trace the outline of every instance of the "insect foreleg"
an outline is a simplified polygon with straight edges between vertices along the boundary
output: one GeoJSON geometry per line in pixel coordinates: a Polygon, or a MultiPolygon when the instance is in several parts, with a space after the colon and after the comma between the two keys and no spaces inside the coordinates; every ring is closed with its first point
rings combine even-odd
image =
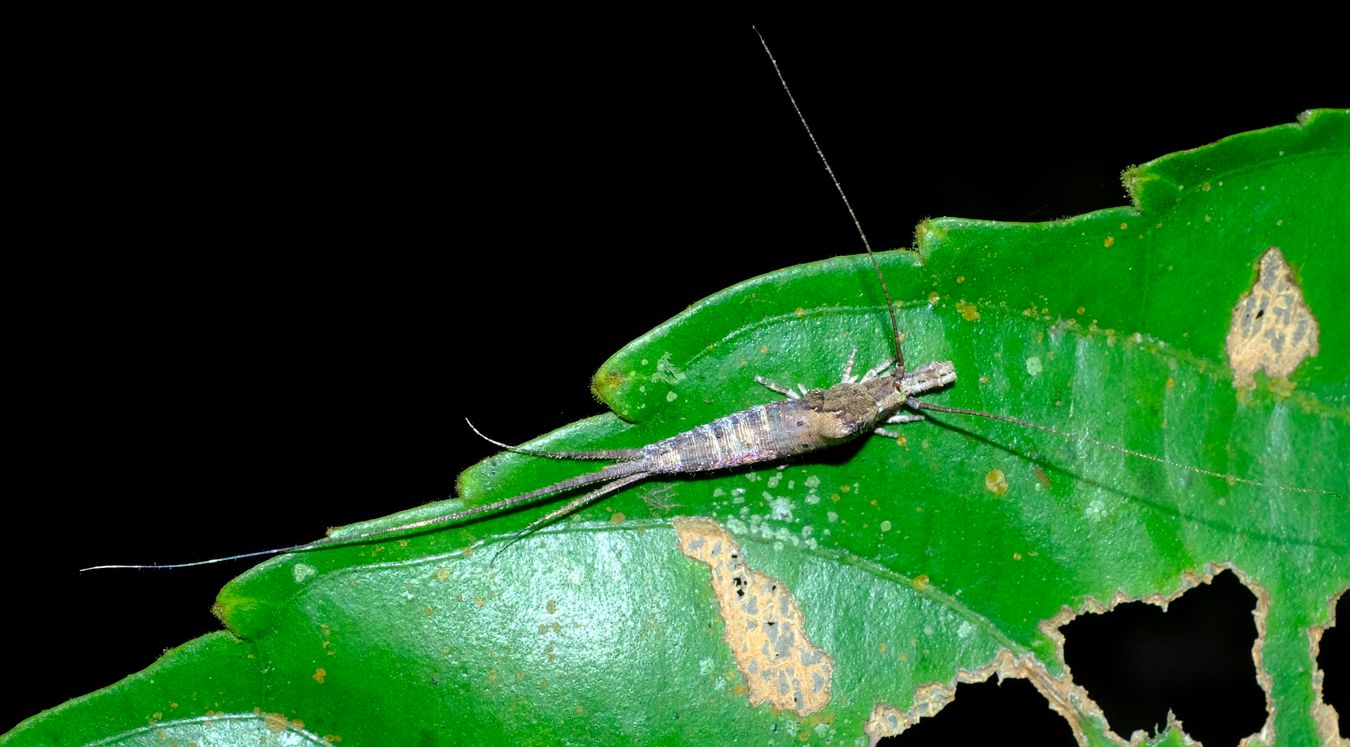
{"type": "Polygon", "coordinates": [[[898,362],[894,359],[887,359],[865,373],[861,380],[865,382],[875,378],[880,375],[886,370],[898,362]]]}

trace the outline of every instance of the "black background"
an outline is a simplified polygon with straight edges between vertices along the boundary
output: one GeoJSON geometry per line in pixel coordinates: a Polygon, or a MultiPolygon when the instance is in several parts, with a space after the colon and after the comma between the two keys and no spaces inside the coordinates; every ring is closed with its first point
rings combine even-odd
{"type": "MultiPolygon", "coordinates": [[[[465,431],[465,415],[501,439],[517,442],[602,410],[589,394],[589,375],[612,351],[706,295],[754,275],[859,249],[859,241],[747,23],[737,19],[531,19],[531,26],[441,18],[117,18],[68,19],[37,31],[48,41],[24,78],[18,154],[29,168],[17,211],[31,228],[12,266],[11,366],[19,438],[6,529],[7,604],[0,621],[10,652],[0,728],[147,666],[165,649],[220,627],[209,611],[216,590],[246,564],[175,572],[76,573],[83,566],[113,562],[174,562],[308,541],[328,528],[448,496],[459,471],[492,451],[465,431]]],[[[1035,222],[1126,203],[1118,175],[1124,167],[1238,132],[1292,121],[1304,108],[1347,104],[1345,92],[1308,79],[1309,61],[1243,39],[1197,44],[1143,33],[1023,31],[976,42],[958,17],[895,22],[760,23],[876,248],[908,246],[917,220],[943,215],[1035,222]]]]}

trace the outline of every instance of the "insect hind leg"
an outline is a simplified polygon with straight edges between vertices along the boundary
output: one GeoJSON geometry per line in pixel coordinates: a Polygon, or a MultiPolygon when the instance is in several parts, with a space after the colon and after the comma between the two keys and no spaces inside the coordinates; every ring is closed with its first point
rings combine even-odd
{"type": "Polygon", "coordinates": [[[533,521],[517,533],[496,551],[490,564],[494,564],[502,552],[539,528],[571,514],[597,501],[630,485],[652,476],[650,472],[638,472],[632,475],[617,479],[596,489],[533,521]]]}

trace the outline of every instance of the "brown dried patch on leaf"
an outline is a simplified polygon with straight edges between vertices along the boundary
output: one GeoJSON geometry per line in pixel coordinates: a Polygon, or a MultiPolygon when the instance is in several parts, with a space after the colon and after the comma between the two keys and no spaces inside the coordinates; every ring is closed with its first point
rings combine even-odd
{"type": "Polygon", "coordinates": [[[1009,678],[1024,678],[1045,698],[1050,708],[1067,721],[1078,743],[1086,747],[1088,741],[1081,724],[1082,714],[1094,715],[1105,724],[1105,718],[1083,689],[1075,684],[1066,676],[1053,676],[1034,655],[1027,654],[1017,657],[1004,648],[993,662],[972,671],[960,670],[950,682],[929,684],[917,688],[912,706],[904,712],[884,703],[877,703],[864,728],[870,744],[875,745],[881,738],[899,735],[925,718],[935,715],[954,699],[956,686],[962,683],[981,683],[996,675],[1000,682],[1009,678]]]}
{"type": "Polygon", "coordinates": [[[805,716],[823,709],[829,702],[834,662],[828,654],[814,645],[805,634],[802,614],[789,590],[779,581],[749,568],[739,547],[727,531],[711,520],[694,518],[677,518],[673,521],[682,553],[710,567],[712,585],[724,623],[724,636],[746,682],[751,707],[765,702],[776,708],[805,716]]]}
{"type": "Polygon", "coordinates": [[[881,739],[899,735],[910,726],[907,715],[901,711],[883,702],[877,702],[863,728],[868,738],[869,747],[875,747],[881,739]]]}
{"type": "Polygon", "coordinates": [[[1260,259],[1258,275],[1250,291],[1241,297],[1234,309],[1226,346],[1227,357],[1234,374],[1234,386],[1240,390],[1254,387],[1254,375],[1259,369],[1288,386],[1287,378],[1305,358],[1315,356],[1318,351],[1318,324],[1278,247],[1270,247],[1260,259]]]}
{"type": "Polygon", "coordinates": [[[1335,708],[1325,700],[1323,685],[1325,674],[1318,665],[1321,641],[1325,632],[1336,625],[1335,613],[1337,600],[1350,591],[1350,587],[1346,587],[1329,599],[1330,615],[1328,620],[1324,625],[1314,626],[1309,629],[1310,653],[1314,667],[1313,672],[1314,698],[1312,714],[1322,744],[1350,744],[1340,736],[1339,715],[1335,708]]]}
{"type": "Polygon", "coordinates": [[[917,687],[914,699],[914,705],[907,713],[879,701],[875,706],[865,726],[865,732],[869,740],[869,745],[876,745],[882,738],[897,736],[918,723],[921,719],[935,715],[955,698],[955,684],[933,683],[917,687]]]}
{"type": "MultiPolygon", "coordinates": [[[[1212,582],[1215,576],[1225,570],[1232,571],[1240,581],[1257,599],[1253,614],[1257,634],[1253,644],[1252,653],[1258,683],[1264,695],[1267,718],[1261,729],[1242,743],[1273,744],[1275,710],[1271,695],[1273,681],[1263,662],[1263,646],[1267,636],[1267,620],[1270,608],[1270,593],[1232,563],[1206,565],[1204,573],[1183,572],[1177,586],[1172,593],[1131,597],[1118,590],[1105,604],[1091,597],[1086,598],[1081,608],[1076,610],[1065,607],[1055,616],[1041,623],[1040,630],[1055,643],[1057,659],[1064,664],[1065,680],[1072,680],[1072,672],[1065,659],[1065,640],[1060,628],[1084,613],[1103,614],[1122,604],[1134,602],[1142,602],[1155,605],[1166,611],[1169,605],[1191,589],[1212,582]]],[[[1083,688],[1074,685],[1074,689],[1082,694],[1083,701],[1090,706],[1090,712],[1101,720],[1107,734],[1123,745],[1135,743],[1133,739],[1128,742],[1112,732],[1104,715],[1083,688]]],[[[1169,713],[1169,725],[1180,727],[1180,723],[1169,713]]],[[[1071,721],[1076,736],[1082,741],[1083,737],[1076,725],[1071,721]]]]}

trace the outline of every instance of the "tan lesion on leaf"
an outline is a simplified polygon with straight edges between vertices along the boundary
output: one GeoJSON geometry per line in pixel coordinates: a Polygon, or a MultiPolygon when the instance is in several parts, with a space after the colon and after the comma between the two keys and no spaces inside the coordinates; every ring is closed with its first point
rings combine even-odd
{"type": "Polygon", "coordinates": [[[829,703],[834,662],[828,653],[814,645],[805,634],[803,614],[789,589],[780,581],[751,569],[746,562],[742,551],[727,530],[711,520],[698,518],[677,518],[672,520],[682,553],[710,567],[712,586],[724,624],[724,637],[745,681],[751,707],[767,703],[775,708],[805,716],[821,710],[829,703]]]}
{"type": "MultiPolygon", "coordinates": [[[[1057,615],[1040,623],[1040,630],[1055,643],[1057,660],[1063,664],[1065,680],[1072,682],[1072,672],[1065,658],[1065,640],[1061,628],[1084,613],[1103,614],[1122,604],[1140,602],[1158,606],[1165,612],[1170,604],[1191,589],[1210,583],[1221,571],[1232,571],[1257,600],[1252,614],[1257,633],[1253,643],[1252,654],[1258,684],[1264,695],[1267,718],[1261,729],[1249,737],[1243,743],[1273,744],[1275,739],[1274,723],[1275,709],[1271,694],[1273,690],[1273,681],[1264,664],[1263,647],[1267,637],[1267,621],[1271,604],[1271,593],[1232,563],[1209,563],[1202,573],[1187,571],[1182,573],[1177,587],[1169,594],[1154,594],[1137,597],[1130,596],[1119,590],[1105,603],[1088,596],[1077,611],[1065,606],[1057,615]]],[[[1128,741],[1112,732],[1103,713],[1083,688],[1074,684],[1074,689],[1081,694],[1081,701],[1089,707],[1083,712],[1090,713],[1099,719],[1107,735],[1121,745],[1135,744],[1134,738],[1128,741]]],[[[1077,724],[1071,721],[1076,736],[1082,744],[1085,738],[1077,724]]],[[[1182,728],[1169,712],[1167,727],[1182,728]]]]}
{"type": "Polygon", "coordinates": [[[1350,587],[1345,587],[1329,598],[1329,618],[1325,624],[1313,626],[1309,629],[1310,653],[1313,669],[1314,700],[1312,707],[1312,715],[1322,744],[1347,744],[1348,742],[1340,737],[1339,715],[1336,709],[1326,701],[1323,686],[1325,674],[1318,664],[1321,641],[1325,632],[1336,625],[1335,612],[1338,600],[1350,591],[1350,587]]]}
{"type": "Polygon", "coordinates": [[[949,703],[953,701],[955,696],[954,686],[946,683],[931,683],[917,688],[914,699],[914,706],[908,711],[903,711],[883,702],[876,703],[864,727],[870,745],[875,745],[883,738],[897,736],[918,723],[921,719],[935,715],[949,703]]]}
{"type": "Polygon", "coordinates": [[[911,707],[903,711],[885,703],[876,703],[864,728],[870,745],[875,745],[883,738],[899,735],[918,723],[921,719],[934,716],[955,699],[956,685],[978,683],[997,676],[1000,682],[1010,678],[1025,679],[1043,696],[1052,710],[1066,720],[1079,745],[1086,747],[1089,743],[1081,723],[1083,714],[1095,716],[1105,723],[1105,718],[1083,688],[1073,683],[1067,674],[1055,676],[1033,654],[1016,655],[1004,648],[991,663],[973,670],[959,670],[954,678],[948,682],[930,683],[917,688],[911,707]]]}
{"type": "Polygon", "coordinates": [[[1257,277],[1250,290],[1241,297],[1234,308],[1226,345],[1226,352],[1234,377],[1234,386],[1239,389],[1249,389],[1255,386],[1254,373],[1260,370],[1289,390],[1288,377],[1305,358],[1315,356],[1318,351],[1318,324],[1293,277],[1292,271],[1278,247],[1270,247],[1260,259],[1257,277]]]}

